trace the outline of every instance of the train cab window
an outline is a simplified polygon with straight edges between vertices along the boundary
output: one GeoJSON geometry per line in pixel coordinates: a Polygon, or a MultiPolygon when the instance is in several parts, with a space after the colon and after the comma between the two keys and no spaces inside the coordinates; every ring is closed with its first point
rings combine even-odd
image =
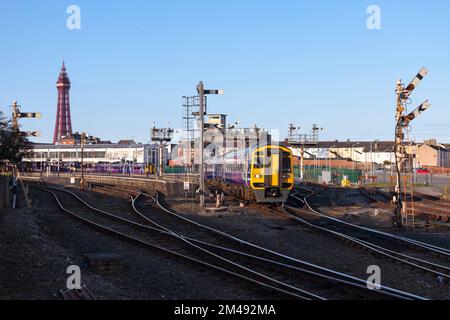
{"type": "Polygon", "coordinates": [[[259,157],[255,157],[254,160],[253,168],[255,169],[259,169],[263,168],[264,164],[263,163],[263,158],[262,158],[258,156],[259,157]]]}
{"type": "Polygon", "coordinates": [[[285,152],[283,152],[282,164],[282,168],[284,173],[290,173],[292,172],[292,168],[291,163],[292,159],[289,153],[285,152]]]}
{"type": "Polygon", "coordinates": [[[291,165],[291,159],[289,158],[283,158],[282,164],[282,168],[284,173],[291,173],[292,168],[291,165]]]}

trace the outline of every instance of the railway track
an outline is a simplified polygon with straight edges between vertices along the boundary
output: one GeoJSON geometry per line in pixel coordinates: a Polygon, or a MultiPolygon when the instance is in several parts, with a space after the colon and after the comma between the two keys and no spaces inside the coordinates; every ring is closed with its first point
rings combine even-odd
{"type": "MultiPolygon", "coordinates": [[[[151,219],[140,210],[144,198],[150,199],[152,204],[157,206],[167,214],[187,222],[187,219],[163,207],[156,195],[140,193],[131,197],[133,209],[139,217],[153,226],[140,224],[134,221],[128,220],[94,207],[74,193],[66,190],[40,188],[52,194],[62,210],[74,217],[98,229],[132,241],[164,252],[216,270],[277,292],[283,295],[299,299],[325,299],[330,297],[324,297],[316,293],[325,280],[328,289],[332,283],[336,289],[332,298],[337,298],[338,294],[346,298],[411,299],[425,299],[422,297],[384,286],[381,290],[369,290],[366,286],[366,281],[339,273],[290,257],[282,255],[231,236],[221,231],[189,221],[204,231],[212,232],[233,241],[234,245],[230,247],[230,240],[227,247],[214,242],[209,236],[206,241],[180,234],[180,230],[174,230],[173,226],[167,227],[158,222],[154,221],[154,211],[151,219]],[[61,198],[70,196],[85,206],[85,210],[81,213],[65,207],[61,198]],[[258,254],[243,250],[242,245],[262,252],[258,254]],[[92,220],[94,215],[103,217],[101,223],[92,220]],[[263,253],[272,255],[272,259],[260,254],[263,253]],[[293,281],[293,274],[296,275],[297,282],[293,281]],[[88,218],[86,210],[91,211],[88,218]],[[316,279],[312,284],[310,278],[316,279]],[[156,237],[158,243],[154,243],[156,237]],[[294,266],[293,262],[300,266],[294,266]]],[[[195,235],[204,238],[205,232],[195,235]]]]}
{"type": "MultiPolygon", "coordinates": [[[[372,233],[380,235],[392,240],[395,240],[401,243],[411,245],[409,246],[420,248],[446,257],[450,257],[450,249],[445,248],[437,246],[424,242],[416,240],[386,232],[350,223],[333,217],[316,210],[307,201],[307,209],[316,215],[320,216],[322,217],[350,227],[366,231],[372,233]]],[[[322,188],[318,191],[314,191],[314,193],[306,196],[308,198],[309,198],[326,190],[322,188]]]]}
{"type": "Polygon", "coordinates": [[[317,299],[324,299],[321,297],[286,284],[251,270],[245,270],[238,265],[227,261],[227,259],[214,259],[204,250],[200,253],[191,246],[187,245],[187,241],[181,241],[185,243],[181,246],[178,240],[182,240],[176,234],[165,232],[156,228],[150,227],[105,211],[97,208],[88,203],[73,192],[61,189],[37,187],[32,187],[51,194],[57,203],[61,210],[67,213],[72,217],[97,230],[141,246],[151,249],[159,251],[170,256],[186,260],[194,264],[199,265],[248,282],[260,288],[265,288],[277,293],[283,297],[306,300],[317,299]]]}
{"type": "MultiPolygon", "coordinates": [[[[364,296],[368,296],[366,283],[362,280],[321,268],[316,270],[314,265],[304,263],[301,268],[286,263],[294,261],[303,262],[291,257],[285,256],[247,242],[227,234],[219,230],[198,223],[167,209],[159,200],[157,195],[151,195],[146,193],[142,193],[138,196],[133,198],[133,209],[140,217],[156,227],[171,233],[174,228],[178,228],[177,233],[179,234],[188,232],[193,237],[193,227],[197,227],[199,234],[194,238],[184,236],[184,238],[201,245],[204,245],[210,249],[216,249],[218,254],[222,255],[229,253],[237,254],[240,262],[242,262],[242,257],[251,258],[257,262],[257,267],[263,263],[282,268],[278,271],[284,274],[295,272],[305,274],[310,277],[328,280],[339,285],[343,285],[349,287],[354,291],[355,289],[362,290],[364,296]],[[137,209],[138,198],[149,197],[151,202],[168,215],[169,217],[159,216],[156,223],[155,211],[151,215],[151,219],[137,209]],[[222,246],[222,242],[231,240],[242,246],[237,250],[222,246]],[[209,242],[201,241],[197,239],[205,239],[205,230],[213,233],[215,237],[208,237],[209,242]],[[169,224],[171,229],[168,229],[161,224],[169,224]],[[183,226],[183,222],[187,223],[187,226],[183,226]],[[266,257],[260,255],[265,252],[266,257]],[[279,261],[280,258],[286,261],[279,261]],[[309,269],[304,269],[306,265],[309,269]],[[323,271],[327,271],[325,275],[323,271]],[[348,279],[352,280],[350,283],[348,279]],[[175,220],[170,218],[176,218],[175,220]]],[[[387,296],[393,297],[390,292],[391,288],[386,288],[387,296]]],[[[374,292],[370,292],[369,296],[372,296],[374,292]]],[[[376,291],[375,296],[380,294],[376,291]]]]}
{"type": "MultiPolygon", "coordinates": [[[[169,215],[205,230],[211,231],[212,233],[233,241],[247,246],[247,250],[249,249],[256,250],[257,253],[242,253],[246,256],[250,256],[260,262],[267,262],[281,266],[285,268],[282,272],[292,271],[293,270],[298,272],[305,273],[310,276],[326,279],[341,285],[349,286],[353,289],[357,288],[367,292],[367,284],[364,280],[315,265],[309,263],[295,258],[284,255],[256,245],[228,234],[224,232],[196,222],[167,209],[161,204],[157,196],[156,197],[148,194],[142,194],[145,196],[151,197],[160,208],[169,215]],[[295,267],[292,262],[302,265],[302,268],[295,267]],[[268,254],[268,257],[262,257],[260,253],[268,254]],[[280,258],[288,262],[279,262],[280,258]],[[304,268],[308,266],[308,270],[304,268]],[[290,262],[289,265],[285,263],[290,262]]],[[[384,295],[393,297],[392,292],[397,298],[405,294],[404,292],[387,287],[381,289],[384,295]]],[[[221,246],[220,245],[219,250],[224,251],[229,251],[229,249],[221,246]]],[[[407,297],[411,298],[410,294],[406,293],[407,297]]],[[[153,219],[150,223],[154,223],[153,219]]],[[[369,293],[372,295],[373,291],[369,293]]]]}
{"type": "MultiPolygon", "coordinates": [[[[443,200],[431,200],[425,195],[418,194],[414,194],[414,201],[415,202],[411,203],[411,195],[409,194],[407,195],[408,199],[408,205],[407,209],[409,213],[413,213],[416,215],[425,218],[423,219],[440,221],[445,223],[450,221],[450,203],[443,200]]],[[[360,189],[361,194],[366,198],[374,203],[376,206],[384,209],[393,211],[396,207],[392,204],[385,201],[390,201],[389,197],[384,194],[377,189],[375,190],[375,194],[371,195],[367,192],[362,189],[360,189]],[[380,200],[381,197],[384,200],[380,200]]]]}
{"type": "Polygon", "coordinates": [[[352,224],[327,215],[314,209],[309,202],[309,198],[319,193],[320,192],[312,192],[308,195],[304,195],[303,198],[292,196],[298,201],[303,204],[303,208],[288,205],[284,205],[283,212],[290,217],[313,229],[323,232],[352,244],[355,244],[380,256],[384,257],[430,274],[446,280],[450,279],[449,254],[448,249],[438,247],[373,229],[352,224]],[[410,248],[416,249],[414,253],[405,254],[405,243],[408,248],[407,253],[410,248]],[[440,258],[427,255],[430,251],[441,256],[440,258]],[[323,218],[318,222],[318,218],[323,218]]]}

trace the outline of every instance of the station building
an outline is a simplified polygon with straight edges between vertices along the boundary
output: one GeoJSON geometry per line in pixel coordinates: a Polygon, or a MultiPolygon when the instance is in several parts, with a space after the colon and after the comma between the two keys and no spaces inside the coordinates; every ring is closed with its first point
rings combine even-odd
{"type": "MultiPolygon", "coordinates": [[[[147,164],[152,164],[158,167],[159,151],[158,144],[141,144],[125,140],[115,144],[111,143],[87,144],[83,146],[83,162],[87,164],[118,164],[122,163],[147,164]]],[[[33,164],[36,169],[40,169],[46,166],[56,164],[69,165],[81,163],[82,159],[82,147],[78,144],[62,144],[58,145],[52,144],[32,144],[33,156],[28,159],[24,159],[24,162],[33,164]]],[[[168,145],[165,149],[165,153],[164,158],[168,160],[170,157],[172,145],[168,145]]]]}

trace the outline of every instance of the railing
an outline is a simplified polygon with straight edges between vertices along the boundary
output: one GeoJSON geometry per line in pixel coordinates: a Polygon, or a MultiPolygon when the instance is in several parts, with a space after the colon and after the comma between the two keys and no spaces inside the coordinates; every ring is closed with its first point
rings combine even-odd
{"type": "MultiPolygon", "coordinates": [[[[127,174],[120,174],[98,173],[85,173],[84,176],[86,178],[95,176],[96,177],[108,177],[115,178],[130,179],[152,181],[182,182],[189,182],[194,184],[198,183],[198,175],[178,174],[164,174],[161,178],[156,175],[136,174],[131,175],[127,174]]],[[[33,172],[31,173],[22,173],[22,177],[27,178],[46,178],[44,177],[53,178],[67,178],[76,177],[81,178],[81,172],[70,173],[66,172],[62,173],[49,172],[51,173],[43,172],[33,172]]]]}

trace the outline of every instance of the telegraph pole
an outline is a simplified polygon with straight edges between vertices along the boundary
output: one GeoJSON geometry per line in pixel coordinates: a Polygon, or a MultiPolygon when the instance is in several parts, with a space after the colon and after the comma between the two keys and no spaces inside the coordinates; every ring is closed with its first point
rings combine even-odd
{"type": "Polygon", "coordinates": [[[221,90],[205,90],[204,85],[201,80],[197,87],[197,91],[199,96],[199,102],[200,130],[200,177],[199,181],[200,203],[200,207],[204,208],[205,202],[205,187],[204,166],[204,117],[206,113],[204,102],[205,98],[205,95],[223,95],[225,91],[221,90]]]}
{"type": "Polygon", "coordinates": [[[404,225],[403,220],[407,215],[407,210],[406,203],[403,198],[402,191],[402,174],[404,170],[404,166],[407,156],[404,144],[404,129],[408,127],[412,121],[432,105],[427,100],[416,109],[410,113],[406,115],[406,107],[410,100],[410,96],[414,90],[421,82],[424,77],[428,74],[428,70],[423,67],[409,85],[405,89],[405,86],[401,80],[397,80],[396,91],[397,98],[396,109],[395,148],[396,166],[397,173],[396,178],[396,184],[393,201],[396,205],[393,223],[395,227],[401,227],[404,225]]]}

